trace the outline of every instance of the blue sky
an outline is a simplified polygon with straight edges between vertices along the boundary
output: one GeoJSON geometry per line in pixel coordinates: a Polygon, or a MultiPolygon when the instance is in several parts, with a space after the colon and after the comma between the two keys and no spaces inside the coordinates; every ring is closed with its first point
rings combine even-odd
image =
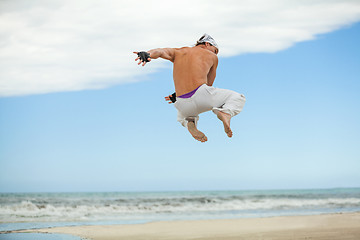
{"type": "MultiPolygon", "coordinates": [[[[153,61],[144,68],[139,67],[132,70],[145,73],[131,77],[136,81],[120,83],[100,89],[8,96],[0,98],[0,192],[37,191],[151,191],[174,190],[218,190],[359,187],[360,179],[360,81],[360,23],[354,23],[324,34],[317,34],[315,38],[295,43],[291,47],[278,50],[220,56],[219,64],[215,86],[234,90],[244,94],[247,100],[244,110],[232,120],[233,138],[227,138],[219,121],[212,112],[200,115],[199,128],[207,134],[209,141],[205,143],[196,142],[176,120],[176,109],[164,101],[164,96],[173,92],[171,64],[161,60],[161,66],[153,61]],[[153,65],[158,71],[149,72],[153,65]]],[[[135,65],[134,57],[130,55],[126,60],[135,65]]]]}

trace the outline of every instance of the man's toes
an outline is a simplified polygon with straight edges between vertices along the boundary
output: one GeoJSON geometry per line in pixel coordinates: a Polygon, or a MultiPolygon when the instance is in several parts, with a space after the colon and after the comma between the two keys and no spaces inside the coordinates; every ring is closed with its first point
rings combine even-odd
{"type": "Polygon", "coordinates": [[[207,141],[207,137],[204,135],[202,136],[198,136],[194,137],[195,139],[201,142],[206,142],[207,141]]]}
{"type": "Polygon", "coordinates": [[[233,134],[230,128],[226,128],[225,131],[228,137],[232,137],[233,134]]]}
{"type": "Polygon", "coordinates": [[[196,140],[201,141],[202,137],[200,136],[193,136],[196,140]]]}

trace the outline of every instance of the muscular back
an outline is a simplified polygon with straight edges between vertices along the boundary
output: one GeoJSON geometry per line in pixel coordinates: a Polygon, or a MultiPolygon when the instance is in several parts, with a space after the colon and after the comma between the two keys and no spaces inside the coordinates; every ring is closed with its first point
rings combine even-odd
{"type": "Polygon", "coordinates": [[[205,83],[205,84],[212,85],[216,75],[216,69],[218,60],[216,54],[206,49],[199,47],[185,47],[183,48],[175,49],[173,61],[174,65],[173,74],[174,83],[176,92],[178,96],[184,94],[193,90],[199,86],[205,83]]]}

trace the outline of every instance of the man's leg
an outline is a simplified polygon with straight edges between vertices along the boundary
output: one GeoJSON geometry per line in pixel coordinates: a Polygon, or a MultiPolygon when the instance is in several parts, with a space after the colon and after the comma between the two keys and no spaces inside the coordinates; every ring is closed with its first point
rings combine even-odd
{"type": "Polygon", "coordinates": [[[197,140],[202,142],[206,142],[207,140],[207,138],[204,133],[198,130],[194,121],[188,121],[187,124],[187,128],[191,135],[197,140]]]}
{"type": "Polygon", "coordinates": [[[187,128],[190,134],[197,140],[203,142],[207,141],[207,138],[204,133],[198,130],[197,127],[197,122],[199,118],[198,116],[192,117],[186,117],[182,115],[180,111],[178,111],[177,120],[178,121],[186,128],[187,128]]]}
{"type": "Polygon", "coordinates": [[[220,119],[222,121],[224,126],[224,130],[228,137],[232,137],[232,131],[230,127],[230,125],[231,115],[227,113],[221,112],[223,111],[218,111],[217,115],[218,119],[220,119]]]}
{"type": "Polygon", "coordinates": [[[214,88],[213,91],[213,97],[215,104],[216,107],[213,108],[213,111],[222,122],[224,126],[224,130],[228,137],[232,137],[233,133],[230,127],[230,122],[231,118],[241,112],[244,106],[246,100],[244,95],[238,93],[230,90],[214,88]]]}

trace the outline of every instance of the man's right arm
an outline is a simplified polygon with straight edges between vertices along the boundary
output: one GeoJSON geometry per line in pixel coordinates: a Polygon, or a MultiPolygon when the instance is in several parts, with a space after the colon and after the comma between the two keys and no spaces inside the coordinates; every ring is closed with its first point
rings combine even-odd
{"type": "Polygon", "coordinates": [[[175,58],[175,49],[173,48],[156,48],[158,49],[153,49],[146,52],[133,52],[133,53],[138,55],[138,57],[134,60],[137,61],[139,60],[138,65],[142,64],[142,66],[145,66],[146,63],[151,61],[151,59],[156,59],[160,57],[161,58],[174,62],[175,58]]]}
{"type": "Polygon", "coordinates": [[[173,48],[156,48],[158,49],[153,49],[148,51],[149,54],[151,59],[156,59],[160,57],[161,58],[168,60],[172,62],[174,62],[175,56],[175,49],[173,48]]]}

